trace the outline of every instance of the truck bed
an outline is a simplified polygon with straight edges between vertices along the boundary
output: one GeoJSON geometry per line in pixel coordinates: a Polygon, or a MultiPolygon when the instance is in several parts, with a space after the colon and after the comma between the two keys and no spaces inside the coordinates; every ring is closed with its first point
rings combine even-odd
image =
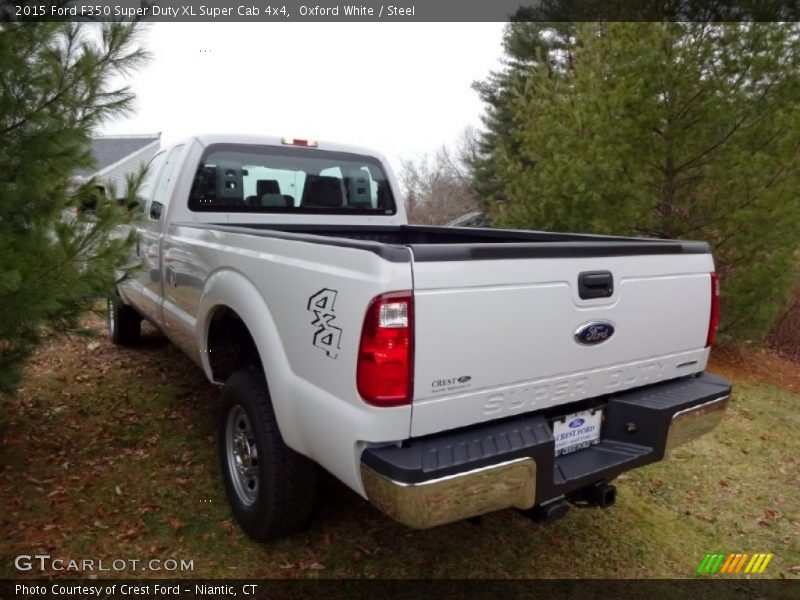
{"type": "Polygon", "coordinates": [[[344,243],[371,244],[381,251],[392,248],[412,257],[416,323],[413,436],[426,435],[454,425],[469,425],[532,410],[567,405],[577,407],[582,400],[703,371],[707,358],[705,343],[709,314],[709,272],[714,269],[706,243],[543,232],[413,226],[385,227],[284,227],[279,234],[344,243]],[[597,346],[582,346],[574,342],[573,333],[587,322],[598,321],[613,323],[617,332],[611,340],[597,346]],[[577,287],[582,274],[607,271],[613,278],[613,292],[606,297],[584,298],[577,287]]]}
{"type": "MultiPolygon", "coordinates": [[[[709,356],[706,341],[710,318],[713,263],[707,243],[526,231],[415,226],[242,224],[184,224],[174,225],[213,230],[217,244],[242,245],[234,239],[239,236],[369,251],[402,269],[407,264],[412,286],[393,287],[391,291],[413,289],[415,322],[412,437],[562,405],[566,409],[582,400],[701,372],[709,356]],[[585,345],[575,337],[596,323],[611,329],[608,342],[585,345]],[[604,277],[608,287],[597,294],[586,293],[587,279],[604,277]]],[[[326,273],[331,267],[316,263],[321,253],[311,252],[303,266],[326,273]]],[[[252,238],[248,250],[258,252],[260,245],[252,238]]],[[[332,281],[327,287],[338,290],[343,284],[332,281]]]]}
{"type": "Polygon", "coordinates": [[[377,253],[387,260],[406,263],[409,259],[407,251],[396,251],[401,248],[410,248],[416,261],[495,260],[517,258],[575,258],[670,254],[709,254],[711,249],[707,243],[701,242],[611,236],[494,229],[480,229],[406,225],[394,226],[352,226],[251,224],[216,224],[202,225],[185,223],[181,225],[218,229],[226,231],[300,240],[308,242],[360,248],[377,253]]]}

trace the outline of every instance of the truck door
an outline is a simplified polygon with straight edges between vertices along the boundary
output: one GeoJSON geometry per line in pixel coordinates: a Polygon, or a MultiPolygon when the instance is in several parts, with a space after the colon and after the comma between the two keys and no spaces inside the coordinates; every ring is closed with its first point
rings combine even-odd
{"type": "Polygon", "coordinates": [[[161,301],[163,297],[162,280],[160,266],[160,250],[162,233],[173,177],[183,145],[178,145],[169,150],[156,179],[153,193],[146,206],[139,229],[139,252],[142,262],[142,269],[138,274],[142,297],[139,305],[142,312],[147,318],[160,325],[162,321],[161,312],[161,301]]]}
{"type": "MultiPolygon", "coordinates": [[[[166,155],[165,150],[156,154],[147,165],[147,172],[136,193],[136,197],[143,210],[148,206],[153,194],[153,189],[166,155]]],[[[145,283],[145,278],[142,271],[136,271],[134,275],[119,284],[118,288],[125,301],[133,305],[142,313],[142,290],[145,283]]],[[[142,242],[143,224],[141,220],[133,225],[138,235],[137,241],[135,245],[133,263],[137,265],[141,264],[143,260],[142,242]]]]}

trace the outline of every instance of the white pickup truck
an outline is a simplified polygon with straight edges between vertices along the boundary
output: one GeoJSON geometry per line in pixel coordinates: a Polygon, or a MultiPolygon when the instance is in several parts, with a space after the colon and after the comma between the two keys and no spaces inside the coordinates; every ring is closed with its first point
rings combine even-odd
{"type": "Polygon", "coordinates": [[[535,519],[552,519],[565,513],[569,502],[609,507],[616,496],[610,481],[624,471],[663,459],[673,446],[710,430],[719,422],[730,397],[730,383],[704,372],[718,319],[718,285],[707,243],[538,232],[408,226],[391,170],[377,153],[351,147],[289,138],[206,135],[175,144],[156,155],[140,192],[144,207],[135,254],[143,269],[118,285],[108,304],[109,333],[116,344],[136,343],[142,317],[154,323],[223,389],[219,434],[221,464],[231,505],[245,532],[258,540],[282,535],[305,525],[313,508],[316,470],[321,466],[394,519],[413,527],[429,527],[512,507],[535,519]]]}

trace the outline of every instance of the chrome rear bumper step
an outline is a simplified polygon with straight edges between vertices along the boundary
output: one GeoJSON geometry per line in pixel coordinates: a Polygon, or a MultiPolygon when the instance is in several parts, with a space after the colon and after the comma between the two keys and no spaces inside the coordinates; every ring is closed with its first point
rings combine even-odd
{"type": "MultiPolygon", "coordinates": [[[[719,423],[729,402],[731,386],[727,380],[708,374],[700,374],[597,399],[604,411],[600,442],[586,449],[558,457],[554,456],[555,441],[546,415],[534,413],[409,440],[398,446],[367,448],[362,455],[361,475],[366,493],[370,501],[389,516],[412,527],[425,528],[511,507],[524,510],[595,484],[607,483],[624,471],[661,460],[673,448],[710,431],[719,423]]],[[[562,409],[566,415],[575,409],[575,405],[563,405],[562,409]]]]}

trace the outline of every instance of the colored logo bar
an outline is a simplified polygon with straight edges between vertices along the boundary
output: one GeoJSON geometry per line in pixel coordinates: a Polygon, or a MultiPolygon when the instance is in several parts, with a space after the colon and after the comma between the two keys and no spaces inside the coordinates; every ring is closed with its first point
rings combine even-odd
{"type": "Polygon", "coordinates": [[[701,562],[696,571],[697,574],[736,574],[738,573],[751,574],[763,573],[769,563],[773,557],[773,553],[756,553],[752,554],[744,553],[708,553],[701,562]]]}

